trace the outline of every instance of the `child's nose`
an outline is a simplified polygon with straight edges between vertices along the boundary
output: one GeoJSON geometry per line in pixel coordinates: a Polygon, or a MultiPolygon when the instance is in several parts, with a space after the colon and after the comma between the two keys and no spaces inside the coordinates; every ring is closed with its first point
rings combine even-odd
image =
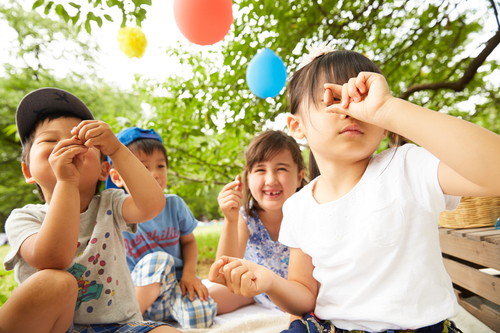
{"type": "Polygon", "coordinates": [[[266,185],[275,185],[273,184],[277,183],[277,178],[275,173],[271,172],[270,172],[266,174],[266,176],[265,181],[266,185]]]}

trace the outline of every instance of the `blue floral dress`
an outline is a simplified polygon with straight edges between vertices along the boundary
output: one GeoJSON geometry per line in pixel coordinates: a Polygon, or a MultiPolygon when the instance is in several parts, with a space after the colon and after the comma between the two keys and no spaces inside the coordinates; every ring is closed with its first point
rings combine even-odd
{"type": "MultiPolygon", "coordinates": [[[[273,241],[270,236],[266,228],[261,221],[254,209],[254,211],[257,216],[256,218],[247,216],[244,207],[240,207],[240,213],[246,223],[250,233],[245,252],[244,259],[248,260],[263,266],[269,269],[278,275],[286,279],[287,277],[290,252],[289,247],[282,244],[278,241],[273,241]]],[[[276,307],[265,293],[253,297],[255,301],[269,308],[276,308],[276,307]]]]}

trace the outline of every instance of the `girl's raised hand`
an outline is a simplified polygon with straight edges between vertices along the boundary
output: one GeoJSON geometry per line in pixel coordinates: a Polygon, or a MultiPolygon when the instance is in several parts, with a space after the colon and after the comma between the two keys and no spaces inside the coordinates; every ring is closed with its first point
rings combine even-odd
{"type": "Polygon", "coordinates": [[[241,205],[241,201],[243,197],[242,188],[243,190],[243,184],[241,181],[241,177],[238,175],[234,181],[224,186],[218,196],[218,202],[221,209],[228,222],[232,222],[237,223],[239,214],[239,209],[241,205]]]}
{"type": "Polygon", "coordinates": [[[226,286],[229,291],[241,296],[248,297],[252,297],[268,291],[272,286],[275,274],[263,266],[257,264],[246,260],[223,256],[216,260],[214,264],[211,267],[209,273],[209,280],[226,286]]]}
{"type": "Polygon", "coordinates": [[[357,77],[351,79],[343,85],[326,83],[324,100],[327,106],[325,111],[340,114],[351,116],[358,120],[376,125],[383,128],[390,109],[388,101],[392,99],[386,80],[381,74],[369,72],[360,72],[357,77]],[[335,99],[340,100],[340,102],[335,102],[335,99]]]}

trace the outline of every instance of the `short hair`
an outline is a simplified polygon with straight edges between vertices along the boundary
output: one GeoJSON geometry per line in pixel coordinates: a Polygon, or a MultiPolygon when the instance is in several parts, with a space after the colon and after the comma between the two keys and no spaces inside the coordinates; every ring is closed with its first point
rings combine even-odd
{"type": "Polygon", "coordinates": [[[127,145],[127,146],[132,152],[137,151],[143,151],[147,156],[151,155],[156,151],[160,151],[164,156],[166,161],[166,165],[168,169],[168,157],[166,149],[161,141],[154,139],[146,138],[142,138],[134,141],[127,145]]]}
{"type": "MultiPolygon", "coordinates": [[[[55,111],[57,112],[52,112],[41,114],[39,118],[30,131],[23,144],[22,149],[21,161],[29,168],[30,159],[29,158],[29,154],[34,140],[34,136],[36,132],[37,127],[41,124],[46,121],[50,122],[51,121],[60,118],[72,118],[81,119],[81,118],[71,113],[66,112],[62,111],[55,111]]],[[[35,183],[39,197],[43,203],[46,201],[42,190],[39,184],[35,183]]],[[[95,194],[99,194],[103,181],[99,181],[97,182],[95,194]]],[[[100,152],[101,162],[107,161],[107,156],[100,152]]]]}
{"type": "MultiPolygon", "coordinates": [[[[297,166],[298,172],[305,170],[305,165],[301,151],[299,146],[295,139],[282,131],[276,130],[267,130],[254,138],[245,151],[245,168],[243,180],[244,182],[244,208],[247,215],[250,216],[255,217],[255,211],[262,209],[256,200],[253,200],[248,183],[248,175],[251,171],[254,165],[261,162],[269,160],[284,150],[290,151],[293,160],[297,166]]],[[[302,181],[297,191],[307,184],[305,177],[303,177],[302,181]]]]}

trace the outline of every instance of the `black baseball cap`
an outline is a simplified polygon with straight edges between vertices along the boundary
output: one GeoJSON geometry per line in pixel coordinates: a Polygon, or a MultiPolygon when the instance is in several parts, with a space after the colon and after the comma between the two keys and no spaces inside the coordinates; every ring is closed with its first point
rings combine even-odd
{"type": "Polygon", "coordinates": [[[20,138],[21,144],[24,145],[27,138],[35,125],[42,115],[55,112],[65,112],[83,120],[94,120],[94,116],[82,101],[74,95],[64,90],[56,88],[40,88],[29,93],[22,98],[18,106],[16,113],[16,122],[17,128],[20,138]]]}

